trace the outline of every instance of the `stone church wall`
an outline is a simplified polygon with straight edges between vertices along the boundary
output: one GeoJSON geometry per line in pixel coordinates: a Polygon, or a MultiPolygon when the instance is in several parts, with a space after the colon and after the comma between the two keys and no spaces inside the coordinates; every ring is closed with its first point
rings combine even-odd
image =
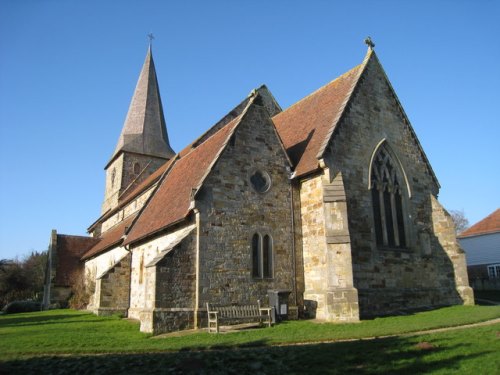
{"type": "Polygon", "coordinates": [[[288,302],[293,308],[291,313],[296,315],[295,275],[291,202],[291,187],[287,168],[288,162],[266,111],[262,106],[252,105],[225,150],[204,183],[204,187],[197,196],[196,206],[200,213],[200,256],[199,307],[203,309],[206,302],[229,305],[234,304],[256,303],[258,299],[267,304],[267,293],[268,289],[286,290],[292,292],[288,302]],[[274,269],[272,278],[252,278],[252,238],[255,233],[272,236],[274,269]],[[251,186],[250,178],[257,170],[270,174],[271,186],[267,192],[259,193],[251,186]]]}
{"type": "Polygon", "coordinates": [[[165,257],[154,266],[147,267],[146,307],[141,314],[141,331],[152,332],[156,334],[178,330],[194,328],[194,324],[196,284],[196,235],[192,233],[178,245],[173,248],[165,257]]]}
{"type": "Polygon", "coordinates": [[[335,177],[331,183],[328,167],[322,173],[301,181],[300,206],[302,223],[304,278],[304,316],[331,321],[344,322],[359,321],[358,293],[353,286],[353,277],[350,238],[347,222],[347,214],[344,189],[341,174],[335,177]]]}
{"type": "Polygon", "coordinates": [[[129,306],[130,286],[130,277],[131,271],[130,267],[131,259],[131,254],[129,253],[96,280],[96,289],[98,298],[97,313],[99,315],[107,315],[117,313],[127,316],[127,311],[129,306]]]}
{"type": "Polygon", "coordinates": [[[192,272],[195,262],[178,267],[183,261],[192,260],[194,252],[194,234],[190,234],[191,237],[185,239],[167,254],[165,258],[154,266],[148,266],[159,254],[179,238],[179,234],[184,229],[180,229],[170,233],[164,234],[152,240],[135,247],[132,251],[132,267],[130,293],[130,305],[128,316],[141,321],[141,331],[145,332],[160,333],[194,326],[194,302],[191,298],[191,291],[182,299],[170,302],[170,298],[182,291],[194,289],[192,272]],[[174,280],[164,273],[169,269],[175,269],[175,283],[171,284],[174,280]]]}
{"type": "Polygon", "coordinates": [[[99,305],[100,291],[96,282],[96,277],[101,275],[108,270],[128,253],[123,247],[116,247],[118,248],[111,249],[104,253],[85,262],[85,279],[86,285],[90,290],[94,289],[94,292],[91,297],[87,309],[97,312],[97,309],[99,305]]]}
{"type": "MultiPolygon", "coordinates": [[[[353,261],[354,283],[359,292],[360,312],[362,317],[392,313],[404,309],[453,304],[462,302],[450,275],[454,272],[453,262],[440,241],[440,229],[433,225],[433,210],[431,201],[440,189],[434,180],[418,147],[418,142],[408,126],[386,81],[380,66],[372,59],[349,107],[326,154],[326,163],[334,176],[338,171],[342,172],[346,193],[353,261]],[[377,247],[375,239],[373,207],[369,187],[369,171],[371,158],[378,144],[384,139],[397,156],[408,178],[409,191],[405,186],[403,205],[406,214],[405,229],[408,233],[408,246],[403,249],[377,247]]],[[[456,242],[455,238],[448,239],[456,242]]]]}
{"type": "Polygon", "coordinates": [[[322,176],[316,176],[316,177],[301,181],[300,192],[300,214],[302,221],[302,237],[305,291],[304,292],[304,306],[308,317],[313,317],[323,319],[326,317],[326,296],[324,292],[327,288],[327,280],[325,276],[328,272],[327,261],[327,253],[325,237],[325,221],[322,200],[322,176]]]}

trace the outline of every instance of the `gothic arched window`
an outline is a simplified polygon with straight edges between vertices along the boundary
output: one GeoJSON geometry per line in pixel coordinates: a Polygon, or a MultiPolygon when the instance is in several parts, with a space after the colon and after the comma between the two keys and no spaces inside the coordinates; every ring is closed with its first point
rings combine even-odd
{"type": "Polygon", "coordinates": [[[406,238],[403,211],[403,189],[401,185],[401,176],[399,176],[397,167],[388,150],[385,145],[382,145],[374,156],[371,168],[371,187],[374,217],[376,241],[378,246],[384,246],[402,248],[406,247],[406,238]]]}
{"type": "Polygon", "coordinates": [[[268,235],[261,236],[259,233],[255,233],[252,237],[252,277],[257,278],[273,278],[273,255],[272,250],[273,246],[272,242],[272,238],[268,235]]]}

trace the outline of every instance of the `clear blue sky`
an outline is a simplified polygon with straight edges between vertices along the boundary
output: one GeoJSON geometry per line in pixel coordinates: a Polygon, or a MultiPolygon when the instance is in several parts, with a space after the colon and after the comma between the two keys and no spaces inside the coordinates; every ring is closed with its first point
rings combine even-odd
{"type": "Polygon", "coordinates": [[[500,1],[265,1],[81,1],[1,0],[0,10],[0,258],[21,257],[31,251],[46,249],[51,229],[56,228],[59,233],[84,235],[88,226],[99,216],[104,190],[104,167],[114,150],[147,49],[147,33],[154,32],[154,55],[171,144],[177,152],[209,127],[257,86],[266,83],[283,109],[361,62],[366,51],[363,39],[369,34],[376,44],[375,49],[404,107],[442,186],[440,200],[447,209],[464,210],[471,223],[480,220],[500,206],[500,21],[500,1]]]}

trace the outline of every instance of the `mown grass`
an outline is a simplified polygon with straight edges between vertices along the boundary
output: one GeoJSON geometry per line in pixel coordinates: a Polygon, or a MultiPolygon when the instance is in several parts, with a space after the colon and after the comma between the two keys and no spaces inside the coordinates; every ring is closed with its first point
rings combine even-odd
{"type": "Polygon", "coordinates": [[[317,343],[323,341],[377,337],[429,329],[467,324],[500,317],[500,306],[456,306],[407,316],[382,318],[351,324],[320,324],[309,321],[284,322],[273,327],[216,335],[204,332],[175,337],[155,338],[139,332],[137,323],[113,317],[97,317],[86,312],[63,310],[0,316],[0,373],[34,372],[42,368],[47,373],[86,373],[141,372],[156,373],[272,373],[276,371],[292,373],[344,373],[350,371],[361,373],[413,373],[425,369],[439,372],[451,368],[461,372],[473,367],[480,368],[472,373],[495,373],[500,366],[500,324],[484,327],[413,337],[395,337],[351,342],[317,343]],[[277,344],[316,342],[309,345],[277,346],[277,344]],[[423,347],[416,346],[423,341],[431,343],[423,347]]]}

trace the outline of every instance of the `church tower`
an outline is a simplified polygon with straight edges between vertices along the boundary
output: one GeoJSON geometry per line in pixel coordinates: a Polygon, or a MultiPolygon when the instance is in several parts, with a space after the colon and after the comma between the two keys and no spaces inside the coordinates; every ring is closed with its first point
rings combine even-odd
{"type": "Polygon", "coordinates": [[[126,119],[113,155],[105,168],[106,176],[105,196],[102,208],[102,214],[116,207],[120,199],[167,161],[175,155],[169,143],[160,95],[154,63],[150,45],[128,111],[126,119]]]}

